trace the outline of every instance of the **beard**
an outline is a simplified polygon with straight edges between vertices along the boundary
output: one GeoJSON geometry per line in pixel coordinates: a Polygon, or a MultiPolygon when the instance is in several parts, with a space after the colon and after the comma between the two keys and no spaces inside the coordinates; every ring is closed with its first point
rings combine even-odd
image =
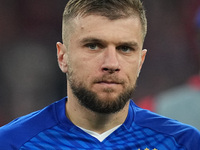
{"type": "MultiPolygon", "coordinates": [[[[125,90],[119,94],[114,100],[100,98],[97,93],[87,89],[84,83],[79,81],[75,77],[73,73],[73,71],[69,71],[67,77],[68,75],[68,81],[74,95],[78,100],[79,103],[86,108],[94,112],[105,114],[109,114],[118,112],[124,108],[124,107],[132,96],[133,92],[135,88],[135,83],[130,87],[122,88],[125,90]]],[[[116,79],[118,78],[112,75],[106,75],[108,76],[104,76],[100,79],[97,79],[93,82],[102,81],[106,78],[113,79],[116,81],[120,82],[122,84],[126,83],[122,80],[116,79]]],[[[106,87],[103,91],[108,94],[112,94],[113,90],[108,88],[107,90],[106,87]]]]}

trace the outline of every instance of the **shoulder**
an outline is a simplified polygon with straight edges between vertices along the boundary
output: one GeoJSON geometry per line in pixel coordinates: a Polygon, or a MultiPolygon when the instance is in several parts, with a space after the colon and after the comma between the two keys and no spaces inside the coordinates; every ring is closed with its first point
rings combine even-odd
{"type": "Polygon", "coordinates": [[[0,127],[0,147],[4,149],[16,149],[22,145],[31,138],[43,130],[47,128],[49,128],[53,126],[58,123],[55,110],[55,103],[48,106],[43,109],[32,113],[25,116],[20,117],[7,124],[4,126],[0,127]]]}
{"type": "Polygon", "coordinates": [[[135,114],[135,118],[134,120],[136,124],[142,127],[151,129],[152,130],[158,133],[168,136],[172,137],[178,144],[183,145],[188,148],[191,148],[191,146],[195,147],[195,146],[200,148],[199,144],[200,142],[200,132],[195,128],[191,126],[166,117],[160,115],[155,113],[148,110],[143,109],[138,107],[133,103],[130,105],[133,107],[135,114]]]}

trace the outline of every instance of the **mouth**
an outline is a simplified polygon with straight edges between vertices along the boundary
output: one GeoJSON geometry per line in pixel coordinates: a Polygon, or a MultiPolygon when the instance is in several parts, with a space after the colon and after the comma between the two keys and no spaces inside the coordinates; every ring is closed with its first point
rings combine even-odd
{"type": "Polygon", "coordinates": [[[108,93],[117,92],[117,93],[123,90],[125,86],[123,85],[125,84],[124,80],[114,77],[112,78],[107,77],[103,78],[99,78],[95,80],[94,85],[94,90],[96,90],[100,92],[101,91],[108,93]]]}
{"type": "Polygon", "coordinates": [[[94,80],[94,84],[95,84],[105,87],[115,87],[119,85],[123,85],[125,83],[124,80],[118,78],[114,76],[104,76],[101,78],[96,78],[98,79],[94,80]]]}
{"type": "Polygon", "coordinates": [[[117,81],[112,81],[106,80],[104,81],[100,81],[96,83],[101,84],[111,84],[109,85],[116,84],[121,84],[121,83],[117,81]]]}

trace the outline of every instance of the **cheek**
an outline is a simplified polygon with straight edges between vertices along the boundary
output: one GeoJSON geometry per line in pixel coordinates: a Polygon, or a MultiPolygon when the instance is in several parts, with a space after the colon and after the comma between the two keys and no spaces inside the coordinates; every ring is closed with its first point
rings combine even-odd
{"type": "Polygon", "coordinates": [[[73,72],[76,76],[79,79],[77,80],[82,80],[84,82],[89,82],[90,78],[95,75],[95,64],[89,61],[83,57],[79,58],[77,57],[72,61],[71,65],[73,72]]]}
{"type": "Polygon", "coordinates": [[[126,68],[124,69],[133,75],[137,72],[139,71],[140,65],[140,61],[137,59],[133,59],[129,60],[124,61],[124,63],[122,65],[126,68]]]}
{"type": "Polygon", "coordinates": [[[134,68],[133,69],[129,75],[129,77],[132,83],[136,81],[134,80],[136,80],[138,76],[138,72],[139,72],[137,68],[138,67],[134,68]]]}
{"type": "Polygon", "coordinates": [[[130,83],[134,83],[136,80],[138,76],[139,72],[140,68],[139,70],[140,66],[138,61],[132,61],[128,63],[129,64],[125,66],[128,66],[124,68],[126,73],[128,77],[128,79],[130,83]]]}

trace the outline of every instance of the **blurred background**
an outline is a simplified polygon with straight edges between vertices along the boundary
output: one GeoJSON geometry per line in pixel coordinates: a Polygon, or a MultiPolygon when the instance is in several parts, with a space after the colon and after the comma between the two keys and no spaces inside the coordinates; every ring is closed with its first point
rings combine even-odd
{"type": "MultiPolygon", "coordinates": [[[[59,69],[57,64],[56,47],[56,42],[61,40],[61,35],[62,13],[68,0],[42,0],[38,1],[32,0],[12,0],[6,1],[0,0],[0,126],[5,124],[15,118],[40,109],[61,98],[66,96],[66,82],[65,75],[59,69]]],[[[148,32],[144,46],[148,51],[147,57],[140,76],[135,94],[133,98],[138,105],[142,107],[170,117],[195,126],[200,129],[200,118],[200,54],[200,0],[151,0],[143,0],[147,12],[148,24],[148,32]],[[188,111],[198,120],[193,124],[191,117],[187,117],[188,111]],[[186,121],[173,114],[180,114],[186,121]],[[187,111],[187,115],[182,113],[187,111]],[[168,112],[172,113],[171,117],[168,112]]]]}

